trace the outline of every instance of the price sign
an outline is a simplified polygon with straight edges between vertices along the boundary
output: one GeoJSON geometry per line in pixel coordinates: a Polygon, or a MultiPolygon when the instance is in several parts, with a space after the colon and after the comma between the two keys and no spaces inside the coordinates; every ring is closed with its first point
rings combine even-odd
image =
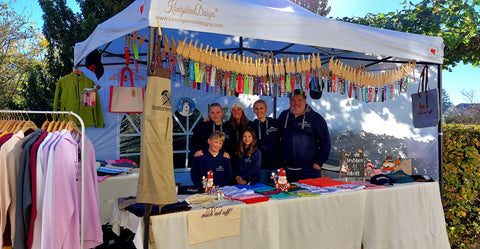
{"type": "Polygon", "coordinates": [[[364,177],[364,156],[363,152],[343,152],[342,160],[341,164],[340,175],[344,174],[348,177],[364,177]]]}

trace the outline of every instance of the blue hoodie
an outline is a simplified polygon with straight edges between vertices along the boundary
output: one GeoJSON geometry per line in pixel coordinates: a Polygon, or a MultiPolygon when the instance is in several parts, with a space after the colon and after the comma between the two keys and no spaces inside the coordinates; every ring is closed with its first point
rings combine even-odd
{"type": "Polygon", "coordinates": [[[256,119],[248,125],[255,130],[258,140],[258,147],[260,148],[262,155],[262,161],[261,168],[270,170],[271,169],[276,169],[280,168],[279,162],[280,162],[279,154],[280,150],[280,142],[279,125],[278,120],[270,117],[266,118],[265,122],[261,122],[260,120],[256,119]]]}
{"type": "Polygon", "coordinates": [[[280,127],[281,139],[281,152],[282,162],[284,167],[300,168],[311,169],[315,163],[321,166],[326,162],[329,156],[331,146],[330,137],[327,124],[323,117],[312,109],[307,104],[305,113],[295,118],[294,114],[291,114],[289,109],[282,112],[278,118],[280,127]]]}
{"type": "Polygon", "coordinates": [[[244,180],[251,185],[258,183],[260,179],[260,167],[262,160],[262,154],[258,148],[257,148],[249,158],[247,155],[247,150],[244,150],[242,157],[237,159],[237,165],[234,171],[234,178],[237,176],[241,176],[243,180],[244,180]]]}

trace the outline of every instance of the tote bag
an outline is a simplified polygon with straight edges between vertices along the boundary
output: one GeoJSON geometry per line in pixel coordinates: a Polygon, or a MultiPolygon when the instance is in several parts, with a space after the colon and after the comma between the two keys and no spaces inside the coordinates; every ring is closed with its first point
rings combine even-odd
{"type": "Polygon", "coordinates": [[[438,88],[434,89],[428,89],[428,66],[425,66],[422,71],[420,78],[421,78],[421,83],[419,83],[419,87],[416,93],[411,94],[412,104],[413,124],[415,128],[433,127],[437,125],[440,119],[439,108],[439,95],[438,88]]]}
{"type": "Polygon", "coordinates": [[[134,87],[133,74],[130,68],[124,67],[121,72],[121,82],[119,87],[115,86],[110,86],[110,99],[109,112],[116,113],[143,113],[144,92],[143,87],[134,87]],[[125,71],[129,71],[130,77],[131,87],[123,87],[125,71]]]}

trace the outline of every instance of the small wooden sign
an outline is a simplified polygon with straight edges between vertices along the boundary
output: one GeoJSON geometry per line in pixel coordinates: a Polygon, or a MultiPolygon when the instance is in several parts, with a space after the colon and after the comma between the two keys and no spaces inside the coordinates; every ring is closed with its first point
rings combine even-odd
{"type": "Polygon", "coordinates": [[[339,178],[343,175],[347,177],[364,177],[364,161],[365,161],[363,152],[343,152],[342,159],[340,163],[340,167],[339,178]]]}

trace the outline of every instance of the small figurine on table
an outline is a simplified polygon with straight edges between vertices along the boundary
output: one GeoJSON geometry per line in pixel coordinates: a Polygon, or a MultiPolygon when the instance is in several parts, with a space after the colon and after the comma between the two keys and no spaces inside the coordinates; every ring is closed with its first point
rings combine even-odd
{"type": "Polygon", "coordinates": [[[285,171],[283,168],[281,168],[277,171],[279,171],[279,175],[277,176],[273,171],[271,178],[274,180],[276,189],[280,189],[282,191],[287,192],[290,186],[290,184],[288,183],[285,171]]]}
{"type": "Polygon", "coordinates": [[[367,162],[366,166],[364,168],[365,175],[366,177],[370,177],[375,175],[375,169],[372,164],[370,159],[368,159],[367,162]]]}
{"type": "Polygon", "coordinates": [[[216,191],[217,195],[217,200],[223,200],[225,199],[223,191],[220,189],[219,189],[216,191]]]}
{"type": "Polygon", "coordinates": [[[205,188],[205,193],[210,194],[212,194],[215,187],[213,183],[213,174],[212,170],[209,170],[207,174],[207,178],[206,179],[204,175],[202,178],[202,182],[204,190],[205,188]]]}

